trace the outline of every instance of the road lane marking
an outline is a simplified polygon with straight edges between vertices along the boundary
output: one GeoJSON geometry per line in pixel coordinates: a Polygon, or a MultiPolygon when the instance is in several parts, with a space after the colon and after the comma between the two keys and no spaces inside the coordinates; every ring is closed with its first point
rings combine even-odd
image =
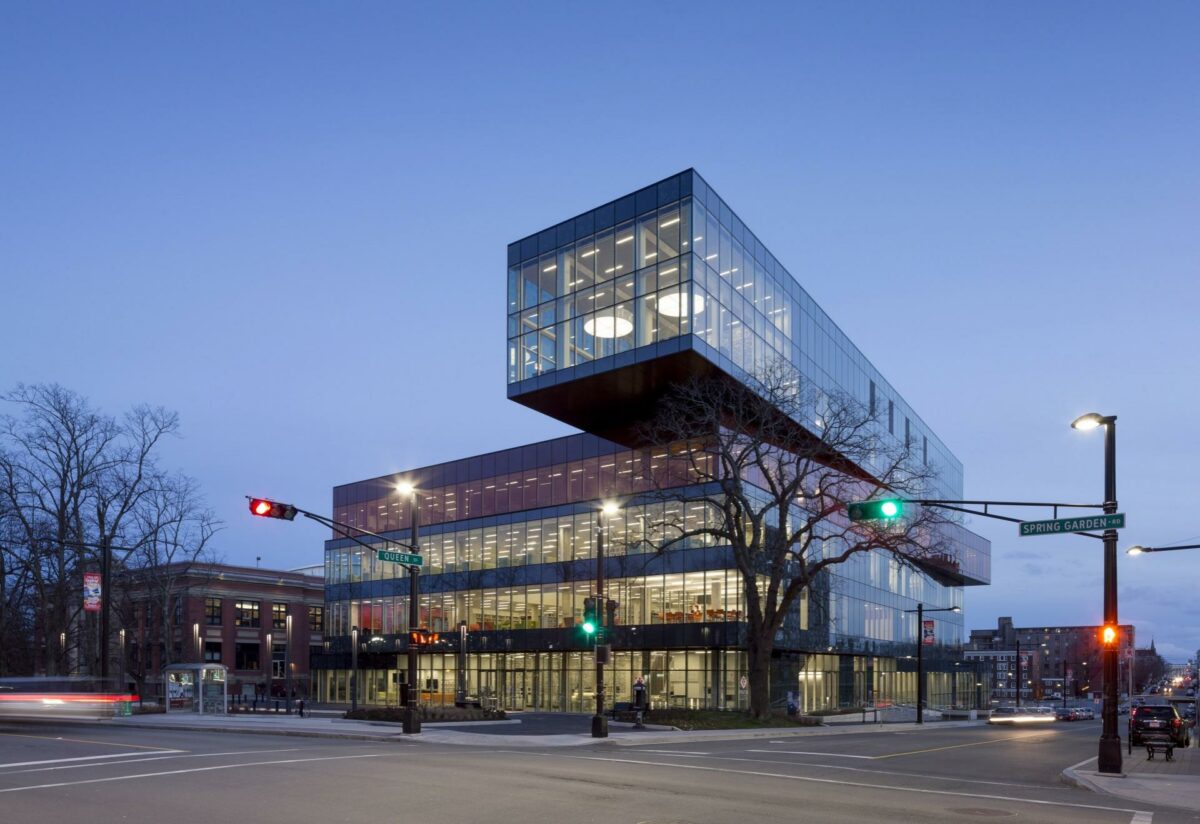
{"type": "Polygon", "coordinates": [[[873,756],[807,751],[790,751],[776,750],[754,749],[749,749],[745,752],[780,754],[815,756],[869,760],[874,758],[873,756]]]}
{"type": "Polygon", "coordinates": [[[1017,740],[1022,741],[1042,741],[1046,736],[1010,736],[1010,737],[990,739],[988,740],[936,747],[874,756],[869,757],[874,760],[884,759],[960,748],[971,747],[1017,740]]]}
{"type": "Polygon", "coordinates": [[[862,773],[955,782],[1044,790],[1069,792],[1069,787],[1058,785],[1041,785],[994,781],[946,776],[940,776],[918,773],[874,769],[841,765],[788,761],[784,762],[762,759],[710,756],[715,759],[730,761],[752,763],[766,763],[779,765],[812,767],[820,769],[849,771],[862,773]]]}
{"type": "MultiPolygon", "coordinates": [[[[98,766],[108,766],[186,758],[201,758],[219,756],[292,752],[298,751],[302,748],[288,748],[284,749],[244,751],[215,753],[193,753],[181,755],[133,754],[121,753],[118,757],[135,756],[123,761],[112,761],[101,764],[75,764],[18,770],[2,773],[0,775],[15,775],[34,772],[53,771],[86,768],[98,766]]],[[[188,751],[178,751],[184,753],[188,751]]]]}
{"type": "MultiPolygon", "coordinates": [[[[0,764],[0,769],[15,767],[36,766],[40,765],[59,764],[70,762],[91,761],[102,759],[121,758],[126,758],[130,755],[127,753],[116,753],[114,754],[96,755],[21,762],[16,762],[0,764]]],[[[167,753],[184,753],[184,750],[168,750],[167,753]]]]}
{"type": "Polygon", "coordinates": [[[178,751],[171,748],[158,747],[143,745],[129,744],[117,742],[82,739],[67,738],[59,736],[43,736],[0,732],[0,736],[31,738],[40,740],[61,741],[73,743],[99,744],[116,747],[120,747],[149,750],[152,751],[164,751],[174,752],[178,751]]]}
{"type": "Polygon", "coordinates": [[[920,794],[1014,802],[1042,806],[1061,807],[1133,814],[1144,812],[1135,809],[1025,798],[1010,796],[886,785],[760,771],[740,770],[692,764],[678,764],[608,757],[537,753],[517,751],[496,751],[508,754],[538,756],[549,758],[599,761],[644,766],[664,767],[674,769],[704,771],[783,779],[795,781],[920,794]]]}
{"type": "Polygon", "coordinates": [[[1133,818],[1131,820],[1130,824],[1152,824],[1153,814],[1148,812],[1139,812],[1134,814],[1133,818]]]}
{"type": "Polygon", "coordinates": [[[34,790],[139,779],[259,766],[285,765],[298,763],[383,757],[390,753],[374,753],[369,754],[305,758],[219,765],[167,771],[90,779],[10,788],[0,788],[0,794],[34,790]]]}
{"type": "Polygon", "coordinates": [[[647,749],[640,751],[642,752],[661,753],[675,755],[704,756],[710,755],[706,752],[669,750],[647,749]]]}

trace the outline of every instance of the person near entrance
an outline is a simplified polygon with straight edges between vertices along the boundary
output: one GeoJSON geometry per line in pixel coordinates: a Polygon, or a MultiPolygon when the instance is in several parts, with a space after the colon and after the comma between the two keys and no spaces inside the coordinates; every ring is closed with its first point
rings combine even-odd
{"type": "Polygon", "coordinates": [[[633,686],[633,702],[635,714],[635,728],[642,729],[644,726],[643,722],[644,712],[648,709],[646,688],[643,677],[639,676],[636,680],[633,686]]]}

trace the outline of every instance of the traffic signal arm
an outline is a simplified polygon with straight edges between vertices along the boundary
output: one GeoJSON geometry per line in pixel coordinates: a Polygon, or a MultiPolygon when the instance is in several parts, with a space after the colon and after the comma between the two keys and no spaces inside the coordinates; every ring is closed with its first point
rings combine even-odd
{"type": "Polygon", "coordinates": [[[892,498],[858,502],[852,502],[847,505],[848,518],[853,522],[880,520],[895,520],[903,514],[904,500],[892,498]]]}

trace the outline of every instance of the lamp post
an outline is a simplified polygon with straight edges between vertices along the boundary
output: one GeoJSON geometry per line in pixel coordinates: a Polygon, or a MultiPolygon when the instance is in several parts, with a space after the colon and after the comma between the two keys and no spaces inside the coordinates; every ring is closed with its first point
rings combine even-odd
{"type": "MultiPolygon", "coordinates": [[[[1200,549],[1200,544],[1191,544],[1166,547],[1149,547],[1136,545],[1126,550],[1127,554],[1134,556],[1157,552],[1165,552],[1181,550],[1200,549]]],[[[1134,689],[1133,679],[1134,659],[1131,659],[1129,663],[1130,672],[1129,685],[1130,712],[1132,712],[1132,704],[1134,689]]],[[[1197,694],[1194,704],[1194,716],[1200,720],[1200,694],[1197,694]]],[[[1196,745],[1200,748],[1200,733],[1196,739],[1196,745]]]]}
{"type": "MultiPolygon", "coordinates": [[[[418,702],[419,694],[417,687],[418,665],[418,649],[412,642],[411,634],[407,654],[407,677],[405,710],[403,718],[403,733],[408,734],[420,733],[420,722],[418,702]]],[[[411,523],[410,551],[414,554],[419,554],[419,491],[410,483],[405,482],[397,485],[397,491],[410,497],[411,523]]],[[[409,633],[419,628],[419,566],[409,564],[409,633]]]]}
{"type": "MultiPolygon", "coordinates": [[[[605,517],[616,513],[619,508],[615,503],[604,503],[597,524],[596,560],[596,604],[598,623],[598,631],[602,631],[606,624],[607,609],[604,588],[604,547],[606,523],[605,517]]],[[[596,713],[592,720],[591,731],[592,737],[603,738],[608,736],[608,724],[604,714],[605,694],[605,676],[604,665],[607,649],[602,652],[602,648],[607,644],[608,638],[607,633],[604,638],[605,644],[596,643],[594,647],[596,696],[596,713]]]]}
{"type": "Polygon", "coordinates": [[[357,626],[353,626],[351,631],[352,645],[352,657],[350,679],[350,694],[351,712],[357,711],[358,687],[358,660],[359,630],[357,626]]]}
{"type": "Polygon", "coordinates": [[[961,608],[956,606],[947,608],[937,608],[926,610],[923,603],[919,602],[916,610],[905,610],[906,614],[916,612],[918,625],[916,658],[917,666],[917,724],[924,724],[923,716],[925,704],[925,686],[923,656],[923,649],[925,642],[923,630],[925,612],[952,612],[957,613],[961,612],[961,608]]]}
{"type": "Polygon", "coordinates": [[[286,615],[285,624],[285,700],[286,713],[290,714],[292,710],[292,683],[290,654],[292,642],[292,615],[290,613],[286,615]]]}
{"type": "MultiPolygon", "coordinates": [[[[1104,702],[1102,713],[1102,729],[1098,750],[1098,772],[1118,775],[1122,770],[1122,758],[1117,720],[1118,674],[1118,645],[1106,645],[1103,651],[1104,702]]],[[[1088,413],[1077,418],[1070,426],[1084,432],[1100,426],[1105,426],[1104,495],[1104,512],[1111,515],[1117,513],[1115,462],[1115,415],[1103,416],[1096,413],[1088,413]]],[[[1104,625],[1118,627],[1117,566],[1117,530],[1108,528],[1103,534],[1104,556],[1104,625]]]]}
{"type": "Polygon", "coordinates": [[[264,710],[269,712],[271,697],[271,690],[273,679],[273,634],[269,632],[266,635],[266,648],[267,654],[263,660],[263,668],[265,680],[264,689],[264,710]]]}

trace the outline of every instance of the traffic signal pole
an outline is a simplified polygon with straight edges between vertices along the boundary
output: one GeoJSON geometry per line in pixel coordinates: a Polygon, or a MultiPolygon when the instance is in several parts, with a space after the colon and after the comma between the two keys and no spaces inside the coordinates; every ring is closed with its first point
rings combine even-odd
{"type": "MultiPolygon", "coordinates": [[[[407,668],[406,707],[403,719],[403,732],[407,734],[415,734],[420,732],[419,701],[419,692],[417,688],[418,664],[418,648],[411,642],[411,635],[407,655],[407,668]]],[[[410,590],[409,595],[409,628],[410,632],[419,628],[419,566],[409,565],[410,590]]],[[[410,549],[415,554],[419,554],[419,517],[418,494],[415,489],[412,494],[411,507],[411,524],[410,549]]]]}
{"type": "MultiPolygon", "coordinates": [[[[1099,743],[1098,758],[1098,772],[1117,774],[1122,773],[1122,757],[1117,712],[1119,681],[1118,675],[1119,633],[1113,643],[1105,645],[1103,650],[1104,700],[1102,715],[1102,732],[1099,743]]],[[[1118,628],[1117,567],[1117,530],[1108,528],[1103,534],[1104,558],[1104,622],[1107,627],[1118,628]]],[[[1115,458],[1115,416],[1110,416],[1105,422],[1105,493],[1104,514],[1117,513],[1115,458]]]]}
{"type": "MultiPolygon", "coordinates": [[[[599,650],[600,644],[598,638],[593,648],[595,659],[596,713],[592,720],[591,733],[592,737],[603,738],[608,736],[608,725],[604,713],[605,698],[604,693],[604,667],[599,650]]],[[[604,532],[602,522],[597,528],[596,608],[598,629],[598,636],[607,622],[604,616],[607,611],[604,606],[605,602],[604,591],[604,532]]]]}

